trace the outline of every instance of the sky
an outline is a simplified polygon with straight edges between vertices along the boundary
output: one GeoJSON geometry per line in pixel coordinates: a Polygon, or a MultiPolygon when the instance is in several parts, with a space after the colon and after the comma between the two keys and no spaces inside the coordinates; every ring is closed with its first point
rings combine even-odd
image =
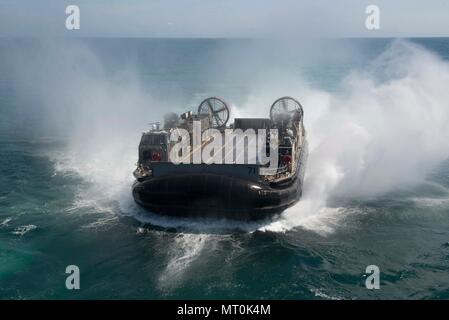
{"type": "Polygon", "coordinates": [[[310,37],[408,37],[431,36],[449,36],[449,0],[371,0],[367,1],[355,0],[165,0],[0,0],[0,36],[45,36],[122,37],[181,37],[233,38],[310,37]],[[68,5],[77,5],[80,10],[80,30],[66,30],[65,25],[66,15],[65,10],[68,5]],[[380,30],[368,30],[365,26],[366,15],[365,10],[368,5],[378,5],[380,12],[380,30]]]}

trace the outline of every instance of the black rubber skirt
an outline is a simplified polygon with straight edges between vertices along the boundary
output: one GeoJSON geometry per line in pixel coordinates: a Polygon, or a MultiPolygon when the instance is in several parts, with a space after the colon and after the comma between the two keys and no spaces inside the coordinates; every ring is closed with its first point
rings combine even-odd
{"type": "Polygon", "coordinates": [[[237,220],[258,220],[281,212],[298,201],[302,192],[302,182],[298,174],[280,185],[272,185],[268,183],[245,180],[237,177],[204,173],[202,174],[194,174],[159,177],[141,181],[136,181],[133,186],[133,197],[138,204],[153,212],[168,215],[183,217],[199,217],[222,218],[237,220]]]}

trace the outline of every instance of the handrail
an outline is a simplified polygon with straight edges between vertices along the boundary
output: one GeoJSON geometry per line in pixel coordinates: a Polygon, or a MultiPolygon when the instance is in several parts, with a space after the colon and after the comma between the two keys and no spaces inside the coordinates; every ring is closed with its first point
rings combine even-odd
{"type": "Polygon", "coordinates": [[[264,168],[264,172],[266,172],[267,173],[263,175],[269,176],[267,175],[281,174],[287,171],[288,171],[288,167],[289,166],[285,165],[281,167],[271,168],[264,168]]]}

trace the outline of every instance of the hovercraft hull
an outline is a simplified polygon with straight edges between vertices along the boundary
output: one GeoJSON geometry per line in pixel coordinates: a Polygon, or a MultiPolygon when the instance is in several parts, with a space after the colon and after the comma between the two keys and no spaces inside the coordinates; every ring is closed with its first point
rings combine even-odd
{"type": "Polygon", "coordinates": [[[212,218],[238,220],[260,220],[279,213],[298,202],[302,193],[306,154],[304,148],[295,174],[288,179],[279,182],[253,181],[236,176],[203,172],[196,173],[165,175],[135,182],[132,189],[134,199],[138,204],[155,213],[171,216],[199,218],[212,218]]]}

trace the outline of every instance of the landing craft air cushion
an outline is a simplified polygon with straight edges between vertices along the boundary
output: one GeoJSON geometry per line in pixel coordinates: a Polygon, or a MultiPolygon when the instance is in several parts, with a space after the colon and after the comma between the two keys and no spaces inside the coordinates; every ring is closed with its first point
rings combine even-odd
{"type": "MultiPolygon", "coordinates": [[[[150,130],[143,133],[139,146],[139,157],[134,176],[136,180],[132,188],[133,197],[138,204],[155,213],[172,216],[185,217],[200,217],[239,220],[258,220],[277,214],[298,202],[302,194],[304,173],[307,156],[306,132],[303,123],[303,108],[298,101],[290,97],[283,97],[273,103],[270,110],[270,118],[236,118],[232,124],[227,125],[230,113],[227,104],[220,98],[212,97],[204,100],[199,106],[197,113],[187,112],[179,116],[173,112],[165,116],[163,128],[159,123],[154,124],[150,130]],[[181,142],[172,139],[181,130],[187,133],[188,141],[199,140],[193,137],[196,124],[200,124],[201,130],[214,129],[224,135],[231,130],[248,132],[249,129],[266,134],[261,141],[267,142],[262,149],[276,153],[269,156],[276,159],[269,164],[257,162],[242,162],[237,159],[239,151],[233,143],[231,162],[224,154],[229,154],[229,150],[220,151],[219,161],[212,162],[201,159],[201,150],[207,147],[211,140],[200,141],[198,145],[187,148],[187,154],[182,154],[183,161],[173,161],[174,148],[181,142]],[[192,160],[199,150],[199,163],[192,160]]],[[[246,142],[246,148],[251,143],[246,142]]]]}

